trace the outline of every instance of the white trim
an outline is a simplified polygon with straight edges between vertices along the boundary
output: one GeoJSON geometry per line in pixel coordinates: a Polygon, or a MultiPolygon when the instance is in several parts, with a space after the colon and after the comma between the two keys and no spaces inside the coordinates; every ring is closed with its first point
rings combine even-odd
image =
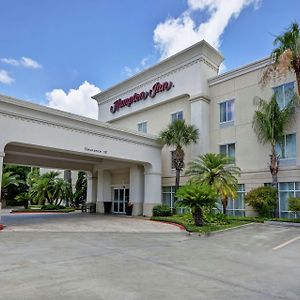
{"type": "Polygon", "coordinates": [[[266,58],[261,59],[245,65],[241,67],[235,69],[224,73],[214,77],[208,80],[208,85],[211,86],[215,85],[234,78],[263,68],[272,63],[272,61],[270,57],[266,57],[266,58]]]}

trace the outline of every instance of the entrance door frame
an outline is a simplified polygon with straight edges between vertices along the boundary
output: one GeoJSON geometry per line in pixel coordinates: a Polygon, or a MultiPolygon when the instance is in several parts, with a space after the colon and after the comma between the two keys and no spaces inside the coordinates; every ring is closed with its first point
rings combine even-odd
{"type": "Polygon", "coordinates": [[[128,184],[124,185],[120,185],[112,186],[112,213],[115,214],[126,214],[126,201],[127,203],[130,201],[129,196],[130,193],[129,186],[128,184]],[[115,201],[115,190],[119,190],[118,191],[122,190],[124,191],[123,195],[124,195],[123,203],[124,203],[123,207],[123,211],[121,210],[120,212],[120,192],[118,192],[118,201],[115,201]],[[115,211],[115,203],[118,203],[118,211],[115,211]],[[128,202],[126,199],[126,190],[128,190],[128,202]]]}

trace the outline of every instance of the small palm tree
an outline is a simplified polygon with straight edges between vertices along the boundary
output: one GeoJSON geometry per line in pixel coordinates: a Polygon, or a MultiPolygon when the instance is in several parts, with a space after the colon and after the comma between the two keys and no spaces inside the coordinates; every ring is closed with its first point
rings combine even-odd
{"type": "Polygon", "coordinates": [[[177,206],[181,206],[190,207],[194,219],[195,225],[199,226],[203,226],[204,222],[203,221],[203,207],[213,207],[215,204],[217,198],[217,194],[215,190],[210,186],[206,184],[198,184],[191,182],[187,184],[180,187],[177,192],[175,196],[179,198],[176,203],[177,206]]]}
{"type": "Polygon", "coordinates": [[[62,200],[66,200],[67,206],[71,203],[72,199],[72,191],[71,184],[63,179],[61,178],[56,178],[54,184],[53,188],[54,188],[53,194],[54,204],[57,205],[61,205],[62,200]]]}
{"type": "Polygon", "coordinates": [[[4,189],[11,185],[19,186],[19,182],[20,183],[22,182],[19,177],[21,177],[17,174],[13,174],[13,172],[7,171],[8,172],[4,172],[2,176],[2,182],[1,187],[4,189]]]}
{"type": "Polygon", "coordinates": [[[273,50],[271,56],[275,62],[271,65],[270,65],[264,70],[261,82],[264,86],[268,83],[274,75],[280,77],[285,76],[288,71],[294,71],[296,76],[298,89],[298,95],[300,92],[300,33],[299,26],[297,22],[293,22],[286,32],[281,35],[277,36],[274,41],[274,45],[278,47],[273,50]]]}
{"type": "MultiPolygon", "coordinates": [[[[257,106],[256,110],[253,117],[253,128],[257,136],[259,142],[263,144],[270,144],[271,148],[270,160],[269,167],[272,177],[272,186],[277,189],[278,178],[277,177],[279,169],[279,156],[276,150],[276,144],[282,144],[284,136],[285,131],[294,123],[296,114],[295,103],[294,98],[281,110],[276,100],[276,95],[273,95],[270,102],[259,98],[256,98],[254,102],[257,106]]],[[[279,202],[277,201],[275,216],[279,218],[279,202]]]]}
{"type": "Polygon", "coordinates": [[[240,168],[235,165],[233,159],[229,157],[220,154],[210,153],[206,153],[208,154],[201,155],[197,158],[189,163],[188,168],[186,174],[191,176],[191,180],[203,184],[207,184],[214,188],[217,192],[221,200],[223,208],[223,213],[226,214],[226,209],[229,198],[236,199],[238,182],[237,178],[240,174],[240,168]]]}
{"type": "Polygon", "coordinates": [[[180,174],[184,167],[184,157],[185,153],[183,148],[191,144],[192,143],[196,143],[199,137],[198,129],[191,125],[186,124],[184,120],[177,120],[168,125],[167,129],[160,132],[159,137],[160,141],[165,145],[175,147],[175,153],[173,163],[176,171],[175,194],[178,189],[180,182],[180,174]]]}

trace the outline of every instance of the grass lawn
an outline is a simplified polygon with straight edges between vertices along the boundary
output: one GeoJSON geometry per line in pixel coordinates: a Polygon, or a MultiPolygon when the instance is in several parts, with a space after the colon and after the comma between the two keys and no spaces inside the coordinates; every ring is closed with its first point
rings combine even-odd
{"type": "Polygon", "coordinates": [[[211,232],[235,227],[253,222],[252,220],[235,219],[231,220],[230,218],[226,218],[228,223],[221,224],[215,223],[207,223],[203,226],[197,226],[195,225],[191,215],[189,214],[185,214],[187,215],[175,215],[167,217],[152,217],[151,220],[170,222],[182,225],[186,228],[186,230],[190,232],[207,233],[211,232]]]}

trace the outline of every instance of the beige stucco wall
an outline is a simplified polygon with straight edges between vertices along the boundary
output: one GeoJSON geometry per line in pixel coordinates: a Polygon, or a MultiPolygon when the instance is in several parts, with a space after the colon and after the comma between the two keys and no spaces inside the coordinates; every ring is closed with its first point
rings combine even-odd
{"type": "MultiPolygon", "coordinates": [[[[219,152],[219,147],[221,144],[236,143],[235,147],[236,155],[236,163],[242,170],[241,183],[246,183],[246,191],[252,188],[267,182],[271,182],[271,178],[268,167],[270,149],[270,145],[263,145],[258,142],[256,135],[252,127],[252,120],[256,108],[253,102],[255,96],[269,100],[273,93],[272,87],[280,85],[287,82],[296,81],[292,74],[286,78],[272,82],[266,87],[262,88],[259,82],[261,76],[262,68],[225,81],[221,83],[215,84],[210,87],[211,109],[210,123],[211,133],[211,142],[210,147],[212,152],[219,152]],[[220,128],[219,117],[220,110],[219,103],[230,98],[235,100],[234,126],[227,128],[220,128]]],[[[300,168],[298,159],[296,165],[287,167],[283,165],[280,168],[279,177],[279,181],[300,181],[299,172],[300,168]]],[[[294,125],[287,133],[299,132],[300,124],[299,117],[294,125]]],[[[296,140],[297,153],[299,153],[300,147],[300,139],[297,133],[296,140]]]]}

